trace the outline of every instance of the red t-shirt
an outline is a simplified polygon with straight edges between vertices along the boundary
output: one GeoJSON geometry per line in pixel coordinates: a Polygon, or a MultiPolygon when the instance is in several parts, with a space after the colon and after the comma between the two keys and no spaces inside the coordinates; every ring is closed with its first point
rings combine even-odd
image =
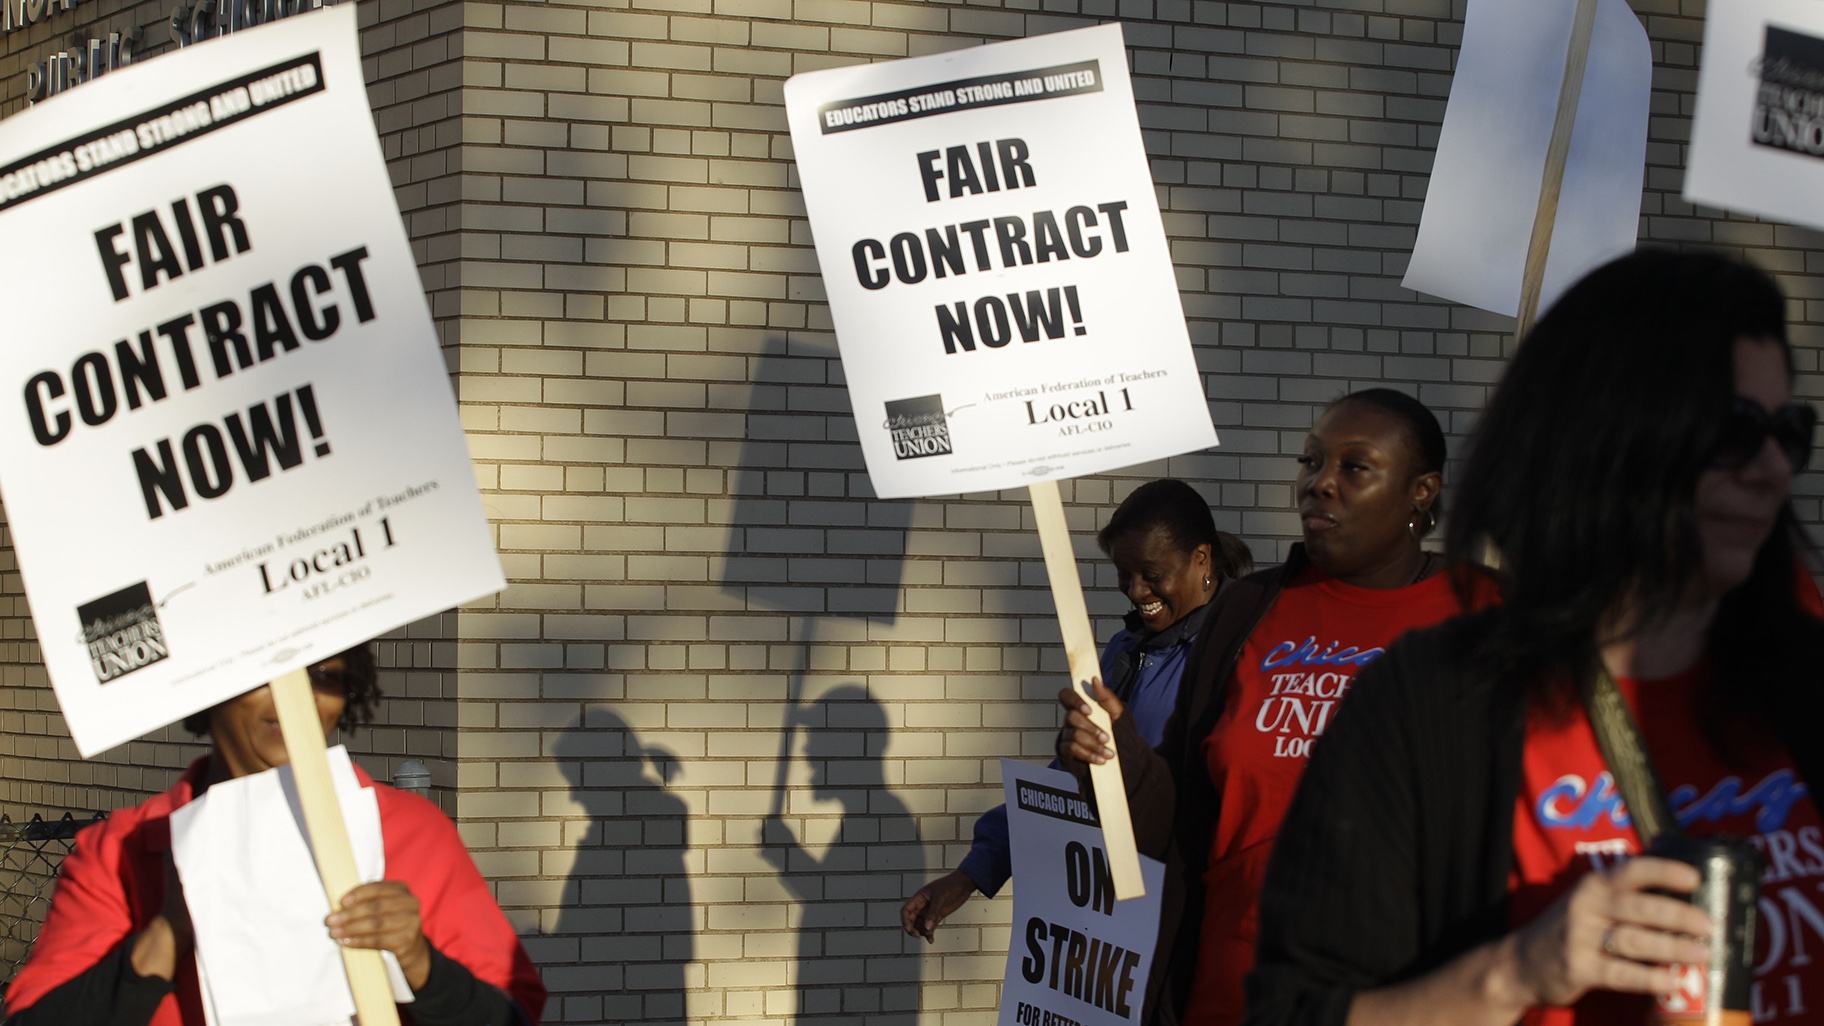
{"type": "MultiPolygon", "coordinates": [[[[1704,730],[1697,702],[1713,671],[1706,660],[1678,677],[1643,683],[1625,677],[1617,682],[1633,709],[1678,821],[1693,837],[1726,834],[1749,837],[1767,861],[1758,925],[1753,1015],[1755,1024],[1824,1022],[1824,828],[1784,746],[1769,726],[1744,725],[1731,731],[1727,757],[1704,730]]],[[[1531,921],[1585,873],[1638,853],[1638,838],[1601,755],[1587,717],[1580,708],[1561,721],[1541,712],[1529,718],[1523,760],[1522,786],[1515,809],[1515,866],[1510,878],[1511,922],[1517,926],[1531,921]]],[[[1526,1026],[1589,1026],[1612,1023],[1644,1023],[1651,1008],[1650,997],[1595,991],[1570,1008],[1535,1008],[1525,1017],[1526,1026]]]]}
{"type": "MultiPolygon", "coordinates": [[[[1358,672],[1404,632],[1438,623],[1463,611],[1447,572],[1398,589],[1369,589],[1346,584],[1310,568],[1289,584],[1243,645],[1220,716],[1202,749],[1221,804],[1210,846],[1198,971],[1185,1017],[1187,1026],[1240,1023],[1244,1005],[1243,978],[1254,965],[1258,896],[1272,844],[1304,769],[1311,745],[1329,724],[1358,672]]],[[[1493,602],[1494,589],[1486,577],[1477,578],[1477,607],[1493,602]]]]}

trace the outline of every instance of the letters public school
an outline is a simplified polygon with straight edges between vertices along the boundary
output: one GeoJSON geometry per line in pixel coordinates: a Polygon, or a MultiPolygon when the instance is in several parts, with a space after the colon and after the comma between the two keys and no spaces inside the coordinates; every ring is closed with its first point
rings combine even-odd
{"type": "Polygon", "coordinates": [[[920,86],[889,93],[828,102],[818,107],[818,122],[823,135],[915,119],[944,113],[1102,91],[1103,87],[1098,60],[1088,61],[920,86]]]}
{"type": "Polygon", "coordinates": [[[38,151],[0,169],[0,211],[117,168],[324,89],[319,55],[314,52],[226,81],[38,151]]]}
{"type": "Polygon", "coordinates": [[[1099,826],[1099,821],[1086,800],[1079,795],[1031,782],[1020,782],[1017,792],[1018,807],[1022,810],[1033,812],[1068,821],[1090,826],[1099,826]]]}

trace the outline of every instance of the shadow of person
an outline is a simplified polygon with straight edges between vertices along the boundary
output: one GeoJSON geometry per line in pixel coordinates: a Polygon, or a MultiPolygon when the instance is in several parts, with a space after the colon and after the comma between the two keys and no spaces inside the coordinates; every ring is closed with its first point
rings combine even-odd
{"type": "Polygon", "coordinates": [[[575,943],[572,965],[545,965],[542,974],[554,998],[565,998],[564,1018],[596,1018],[619,1022],[682,1023],[694,949],[694,912],[686,860],[689,845],[687,804],[665,789],[680,770],[676,756],[660,747],[644,746],[621,718],[605,708],[592,707],[560,735],[552,750],[575,798],[592,820],[576,844],[576,856],[555,930],[548,937],[575,943]],[[583,1015],[570,1015],[573,1000],[591,1006],[599,999],[601,1006],[576,1009],[583,1015]]]}
{"type": "Polygon", "coordinates": [[[922,871],[924,860],[915,822],[904,804],[886,785],[882,758],[890,738],[885,710],[860,685],[841,685],[797,713],[817,799],[839,801],[843,815],[836,838],[821,858],[806,850],[781,816],[769,816],[763,827],[762,855],[781,872],[781,882],[802,905],[798,932],[796,1021],[801,1024],[835,1016],[876,1026],[913,1026],[917,1016],[922,951],[899,928],[897,914],[906,874],[922,871]]]}

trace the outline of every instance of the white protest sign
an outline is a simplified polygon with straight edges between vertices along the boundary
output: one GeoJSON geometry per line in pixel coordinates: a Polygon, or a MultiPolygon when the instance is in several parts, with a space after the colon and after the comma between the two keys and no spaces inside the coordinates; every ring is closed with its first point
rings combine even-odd
{"type": "Polygon", "coordinates": [[[1712,0],[1707,10],[1696,106],[1683,195],[1686,200],[1824,229],[1824,7],[1809,0],[1712,0]]]}
{"type": "MultiPolygon", "coordinates": [[[[1564,80],[1577,0],[1471,0],[1412,258],[1402,284],[1407,288],[1504,315],[1516,315],[1555,117],[1564,80]]],[[[1540,310],[1588,271],[1635,248],[1638,233],[1653,59],[1646,33],[1625,0],[1599,0],[1540,292],[1540,310]]]]}
{"type": "Polygon", "coordinates": [[[929,56],[797,75],[786,83],[785,96],[794,149],[862,448],[874,489],[884,498],[998,489],[1106,471],[1217,444],[1191,349],[1136,115],[1120,25],[1106,25],[929,56]]]}
{"type": "Polygon", "coordinates": [[[372,124],[357,43],[354,3],[186,48],[107,75],[0,122],[0,234],[0,295],[14,342],[0,351],[0,483],[45,662],[78,748],[88,756],[377,634],[503,587],[439,348],[372,124]]]}
{"type": "Polygon", "coordinates": [[[1014,892],[1013,941],[1009,952],[998,1022],[999,1026],[1130,1026],[1139,1023],[1159,925],[1164,864],[1150,858],[1139,858],[1146,895],[1117,903],[1097,819],[1071,774],[1004,759],[1002,765],[1013,863],[1017,868],[1014,892]]]}

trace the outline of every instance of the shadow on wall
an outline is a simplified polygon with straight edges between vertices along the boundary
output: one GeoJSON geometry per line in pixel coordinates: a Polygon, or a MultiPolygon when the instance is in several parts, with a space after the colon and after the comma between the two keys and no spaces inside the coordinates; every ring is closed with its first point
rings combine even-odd
{"type": "Polygon", "coordinates": [[[579,943],[576,986],[565,987],[563,977],[570,969],[544,972],[555,998],[567,990],[601,995],[603,1021],[683,1022],[694,948],[695,913],[686,863],[689,839],[686,803],[665,789],[678,772],[677,757],[662,748],[644,745],[620,717],[603,707],[593,706],[565,729],[552,749],[576,799],[592,818],[586,834],[578,840],[565,904],[553,935],[579,943]]]}
{"type": "Polygon", "coordinates": [[[885,711],[858,683],[839,684],[816,698],[808,694],[807,670],[826,680],[862,669],[847,663],[853,643],[869,648],[869,624],[893,624],[898,616],[912,501],[876,499],[868,482],[838,352],[828,341],[772,338],[753,362],[746,438],[730,490],[736,493],[722,573],[722,590],[750,614],[775,613],[798,660],[788,681],[771,813],[762,829],[762,855],[779,870],[786,889],[800,904],[794,1013],[801,1024],[825,1015],[910,1024],[916,1019],[921,950],[899,931],[896,914],[908,876],[925,868],[915,824],[904,804],[886,788],[881,756],[889,740],[885,711]],[[785,819],[789,803],[839,801],[843,815],[836,840],[821,859],[812,855],[785,819]],[[813,778],[808,792],[788,787],[796,739],[801,729],[813,778]]]}
{"type": "Polygon", "coordinates": [[[802,846],[778,813],[767,818],[763,830],[763,856],[781,872],[781,881],[802,906],[798,937],[795,1014],[798,1024],[812,1023],[825,1016],[865,1020],[869,1026],[913,1026],[917,1019],[922,950],[899,926],[897,914],[907,874],[922,872],[924,860],[915,823],[904,803],[886,787],[882,760],[890,737],[885,711],[860,685],[846,684],[825,692],[815,706],[798,711],[815,799],[839,801],[843,815],[835,841],[820,859],[802,846]]]}
{"type": "Polygon", "coordinates": [[[898,609],[907,531],[912,519],[912,500],[877,500],[868,484],[838,356],[832,345],[772,339],[751,363],[751,390],[741,457],[728,485],[735,497],[721,577],[722,590],[749,611],[774,611],[813,621],[824,618],[894,621],[898,609]]]}

